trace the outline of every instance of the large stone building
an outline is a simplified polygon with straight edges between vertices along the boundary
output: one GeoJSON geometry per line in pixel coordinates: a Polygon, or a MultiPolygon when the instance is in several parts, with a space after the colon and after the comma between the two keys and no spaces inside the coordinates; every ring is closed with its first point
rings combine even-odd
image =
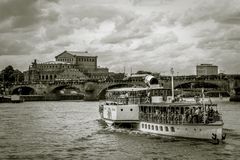
{"type": "Polygon", "coordinates": [[[210,64],[200,64],[202,65],[198,65],[197,64],[196,69],[197,76],[208,75],[218,75],[218,66],[210,64]]]}
{"type": "Polygon", "coordinates": [[[27,82],[44,82],[65,81],[82,81],[91,79],[92,80],[102,80],[106,79],[109,75],[109,71],[108,68],[102,68],[97,66],[97,56],[92,55],[87,52],[82,52],[64,51],[64,52],[60,54],[55,57],[55,61],[51,61],[43,63],[37,63],[36,59],[29,67],[29,70],[24,72],[24,81],[27,82]]]}

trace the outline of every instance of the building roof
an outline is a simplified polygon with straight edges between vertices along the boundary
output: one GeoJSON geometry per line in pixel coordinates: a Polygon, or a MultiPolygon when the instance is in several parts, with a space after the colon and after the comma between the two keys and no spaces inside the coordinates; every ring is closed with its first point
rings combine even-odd
{"type": "Polygon", "coordinates": [[[205,68],[205,66],[210,67],[208,66],[213,67],[218,67],[216,65],[210,64],[199,64],[201,65],[197,65],[197,67],[202,66],[200,67],[204,66],[205,68]]]}
{"type": "Polygon", "coordinates": [[[76,56],[80,56],[93,57],[98,57],[89,53],[87,52],[89,51],[66,51],[66,50],[60,54],[56,56],[56,58],[65,53],[72,54],[70,55],[76,56]]]}
{"type": "Polygon", "coordinates": [[[47,61],[49,62],[40,63],[43,64],[72,64],[70,63],[59,61],[47,61]]]}

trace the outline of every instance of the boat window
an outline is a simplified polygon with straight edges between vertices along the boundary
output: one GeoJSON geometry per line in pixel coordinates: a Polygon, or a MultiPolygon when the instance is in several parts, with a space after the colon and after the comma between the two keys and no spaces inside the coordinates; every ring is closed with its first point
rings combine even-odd
{"type": "Polygon", "coordinates": [[[160,125],[160,130],[163,131],[163,127],[161,126],[160,125]]]}
{"type": "Polygon", "coordinates": [[[133,111],[132,107],[130,110],[131,111],[133,111]]]}
{"type": "Polygon", "coordinates": [[[123,111],[123,109],[120,110],[123,111]]]}
{"type": "Polygon", "coordinates": [[[171,127],[171,132],[175,132],[175,128],[173,127],[171,127]]]}
{"type": "Polygon", "coordinates": [[[165,131],[168,132],[169,130],[167,126],[165,126],[165,131]]]}
{"type": "Polygon", "coordinates": [[[152,125],[152,130],[154,130],[154,125],[152,125]]]}
{"type": "Polygon", "coordinates": [[[155,130],[158,131],[158,126],[155,126],[155,130]]]}

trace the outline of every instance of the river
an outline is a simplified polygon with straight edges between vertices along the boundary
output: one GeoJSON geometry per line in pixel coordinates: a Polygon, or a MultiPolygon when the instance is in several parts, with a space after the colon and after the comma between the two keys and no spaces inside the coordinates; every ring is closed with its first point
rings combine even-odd
{"type": "Polygon", "coordinates": [[[68,160],[77,159],[120,159],[149,159],[153,160],[162,159],[170,160],[185,159],[221,160],[230,159],[239,159],[240,155],[240,103],[236,103],[225,101],[218,102],[219,110],[223,114],[224,126],[224,131],[228,134],[224,144],[214,145],[206,141],[165,137],[153,135],[145,134],[138,131],[133,131],[125,129],[111,129],[107,127],[99,120],[98,109],[98,102],[68,101],[59,101],[55,102],[26,102],[17,104],[5,103],[0,103],[0,159],[7,160],[13,159],[17,160],[58,159],[68,160]]]}

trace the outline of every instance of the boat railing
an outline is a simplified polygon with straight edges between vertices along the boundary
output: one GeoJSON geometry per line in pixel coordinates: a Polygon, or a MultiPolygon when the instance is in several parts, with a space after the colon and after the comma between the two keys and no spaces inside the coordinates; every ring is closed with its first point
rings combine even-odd
{"type": "MultiPolygon", "coordinates": [[[[203,115],[203,114],[198,115],[192,114],[194,115],[176,114],[163,114],[145,113],[141,112],[140,111],[139,116],[140,121],[151,122],[156,123],[173,124],[204,124],[203,115]]],[[[205,124],[214,123],[218,121],[222,121],[222,118],[221,114],[217,113],[216,113],[212,115],[206,114],[205,117],[206,115],[206,120],[205,124]]]]}
{"type": "Polygon", "coordinates": [[[105,103],[107,105],[123,105],[136,104],[140,104],[144,102],[145,102],[145,98],[133,96],[128,96],[130,97],[122,97],[108,98],[105,103]]]}

